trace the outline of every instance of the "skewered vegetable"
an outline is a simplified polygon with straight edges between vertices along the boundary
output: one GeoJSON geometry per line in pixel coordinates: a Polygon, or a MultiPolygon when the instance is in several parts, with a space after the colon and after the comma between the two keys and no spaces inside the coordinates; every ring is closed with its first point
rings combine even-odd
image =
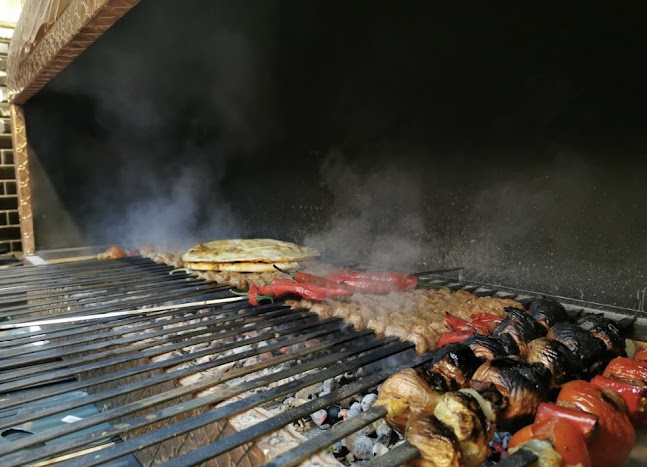
{"type": "Polygon", "coordinates": [[[506,356],[511,355],[510,346],[506,345],[503,340],[493,336],[473,335],[464,341],[465,345],[469,346],[476,356],[484,360],[489,360],[506,356]]]}
{"type": "Polygon", "coordinates": [[[571,350],[579,359],[583,377],[587,378],[600,372],[609,360],[604,357],[607,355],[605,344],[600,340],[587,331],[575,324],[567,322],[560,322],[549,329],[547,335],[548,339],[559,341],[571,350]]]}
{"type": "Polygon", "coordinates": [[[593,467],[608,467],[621,465],[628,456],[633,446],[635,439],[635,432],[626,412],[626,407],[622,398],[609,389],[600,389],[596,385],[580,380],[576,380],[566,383],[562,388],[557,399],[557,404],[575,408],[598,416],[599,420],[598,436],[591,440],[588,445],[591,462],[593,467]]]}
{"type": "Polygon", "coordinates": [[[467,346],[460,343],[447,345],[441,348],[439,356],[430,362],[422,366],[421,370],[424,377],[433,389],[443,392],[469,387],[469,382],[474,372],[481,364],[481,360],[477,358],[472,350],[467,346]]]}
{"type": "Polygon", "coordinates": [[[508,314],[506,318],[498,325],[494,331],[493,335],[498,337],[505,334],[509,335],[513,339],[517,345],[521,356],[526,357],[528,349],[527,346],[529,342],[546,334],[545,328],[538,323],[529,315],[524,310],[508,307],[504,309],[508,314]]]}
{"type": "Polygon", "coordinates": [[[535,419],[535,423],[541,422],[553,419],[563,419],[567,420],[578,428],[579,428],[585,439],[589,439],[593,437],[598,427],[598,416],[573,408],[565,406],[561,406],[553,403],[544,403],[539,405],[535,419]]]}
{"type": "Polygon", "coordinates": [[[577,358],[570,349],[560,342],[546,338],[540,338],[532,341],[528,344],[528,353],[526,359],[527,363],[541,365],[549,371],[551,375],[550,387],[557,387],[570,380],[577,379],[579,371],[577,358]]]}
{"type": "Polygon", "coordinates": [[[545,376],[530,365],[515,358],[507,357],[494,359],[481,365],[472,376],[471,386],[491,401],[497,413],[497,425],[502,429],[510,431],[525,425],[531,422],[539,405],[546,397],[548,388],[545,376]],[[501,395],[500,400],[491,400],[497,392],[501,395]]]}
{"type": "Polygon", "coordinates": [[[644,383],[647,379],[647,362],[643,362],[638,360],[624,357],[617,357],[609,362],[603,373],[603,376],[617,379],[634,384],[644,383]]]}
{"type": "Polygon", "coordinates": [[[560,303],[553,299],[547,298],[535,299],[530,305],[529,310],[530,316],[540,324],[547,330],[558,322],[566,321],[568,317],[564,308],[560,303]]]}
{"type": "Polygon", "coordinates": [[[625,356],[625,341],[618,326],[611,320],[601,315],[595,314],[586,314],[578,319],[577,324],[597,338],[604,342],[607,350],[612,356],[625,356]]]}
{"type": "Polygon", "coordinates": [[[429,461],[431,465],[439,467],[460,467],[464,465],[460,446],[457,438],[452,429],[440,421],[433,415],[415,415],[410,418],[406,428],[405,435],[407,441],[419,450],[423,459],[429,461]]]}
{"type": "Polygon", "coordinates": [[[475,334],[473,330],[467,330],[465,331],[448,331],[442,334],[438,342],[438,347],[442,347],[448,344],[459,343],[464,341],[475,334]]]}
{"type": "Polygon", "coordinates": [[[643,381],[640,385],[626,382],[597,375],[590,382],[601,389],[609,388],[622,397],[627,407],[628,413],[631,420],[635,427],[640,428],[647,428],[647,386],[643,381]]]}

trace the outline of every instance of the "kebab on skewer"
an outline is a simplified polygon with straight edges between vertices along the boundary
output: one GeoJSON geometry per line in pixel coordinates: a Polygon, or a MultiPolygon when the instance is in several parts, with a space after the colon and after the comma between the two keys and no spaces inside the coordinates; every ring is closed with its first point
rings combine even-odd
{"type": "MultiPolygon", "coordinates": [[[[467,417],[459,409],[452,412],[462,413],[461,419],[466,420],[478,419],[486,413],[496,413],[496,422],[500,428],[518,425],[534,415],[539,404],[546,399],[550,386],[558,386],[568,380],[578,376],[575,356],[565,344],[540,337],[527,342],[529,338],[545,333],[546,326],[534,326],[528,320],[529,316],[522,310],[506,310],[510,315],[495,330],[494,336],[484,337],[471,337],[461,345],[479,350],[479,357],[488,360],[475,371],[469,366],[459,371],[460,377],[453,387],[465,385],[466,375],[472,373],[470,385],[479,399],[479,406],[465,409],[473,415],[467,417]],[[506,347],[501,338],[508,340],[508,347],[514,348],[510,341],[522,348],[531,359],[530,363],[521,361],[518,357],[501,357],[500,353],[506,347]]],[[[487,447],[490,438],[481,439],[479,430],[473,435],[465,438],[460,423],[452,426],[451,419],[446,418],[452,401],[455,407],[455,396],[438,396],[438,373],[433,368],[445,368],[438,363],[450,355],[459,353],[455,344],[450,352],[443,352],[425,368],[417,370],[417,394],[425,394],[424,401],[438,400],[432,413],[433,402],[424,407],[413,405],[409,410],[409,414],[416,413],[418,417],[410,418],[405,433],[418,448],[425,438],[420,434],[430,430],[436,434],[428,440],[439,445],[454,445],[445,438],[451,437],[446,430],[438,430],[438,421],[445,423],[439,416],[447,420],[461,449],[461,455],[449,455],[448,459],[461,460],[464,446],[470,463],[486,460],[473,453],[482,452],[474,446],[487,447]],[[431,379],[432,385],[425,383],[431,379]]],[[[380,404],[386,407],[392,422],[393,416],[406,402],[406,398],[400,398],[398,392],[403,391],[407,381],[398,381],[400,372],[387,380],[383,386],[389,388],[388,392],[380,391],[380,404]]],[[[566,315],[554,306],[534,307],[534,313],[549,326],[566,315]]],[[[446,380],[446,375],[441,373],[440,380],[445,382],[445,387],[453,388],[446,380]]],[[[398,419],[396,428],[402,429],[405,416],[398,419]]],[[[421,452],[429,451],[430,446],[421,446],[421,452]]],[[[623,352],[619,347],[615,352],[623,352]]]]}

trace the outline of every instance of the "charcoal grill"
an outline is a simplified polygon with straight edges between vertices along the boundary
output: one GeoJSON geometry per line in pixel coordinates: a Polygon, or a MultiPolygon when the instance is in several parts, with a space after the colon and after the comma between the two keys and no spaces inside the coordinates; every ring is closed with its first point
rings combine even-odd
{"type": "MultiPolygon", "coordinates": [[[[255,464],[285,466],[302,464],[325,465],[325,458],[315,457],[329,446],[386,415],[382,408],[373,408],[306,441],[286,441],[281,430],[293,422],[352,395],[375,387],[390,375],[406,367],[417,366],[433,358],[434,352],[411,358],[413,344],[392,338],[375,338],[370,331],[357,332],[344,326],[339,318],[323,320],[304,310],[291,309],[278,303],[254,307],[228,291],[228,287],[196,279],[182,272],[140,257],[102,261],[88,260],[42,266],[23,266],[0,272],[1,331],[0,336],[0,393],[2,397],[1,435],[31,431],[18,439],[0,444],[0,461],[5,465],[129,465],[136,457],[142,465],[160,464],[169,466],[255,464]],[[264,404],[359,367],[366,369],[363,377],[331,393],[280,413],[234,429],[229,421],[264,404]],[[179,379],[240,360],[271,351],[273,357],[181,386],[179,379]],[[209,341],[216,343],[191,353],[176,353],[161,361],[154,358],[209,341]],[[73,412],[89,406],[101,409],[80,418],[73,412]],[[208,361],[169,371],[198,357],[211,357],[208,361]],[[247,351],[246,346],[262,341],[268,345],[247,351]],[[404,363],[388,366],[386,359],[394,356],[404,363]],[[254,331],[247,339],[227,340],[254,331]],[[68,423],[47,424],[53,417],[68,423]],[[264,442],[273,449],[258,448],[264,442]],[[242,352],[224,355],[235,348],[242,352]],[[280,364],[299,362],[279,369],[280,364]],[[282,354],[280,349],[296,349],[282,354]],[[296,344],[311,344],[298,349],[296,344]]],[[[529,301],[534,295],[461,282],[432,273],[423,277],[428,284],[529,301]]],[[[405,443],[373,461],[371,465],[397,465],[419,455],[416,449],[405,443]]],[[[643,333],[642,318],[633,326],[634,333],[643,333]]],[[[604,311],[620,317],[621,310],[604,311]]],[[[576,306],[567,304],[575,314],[576,306]]]]}

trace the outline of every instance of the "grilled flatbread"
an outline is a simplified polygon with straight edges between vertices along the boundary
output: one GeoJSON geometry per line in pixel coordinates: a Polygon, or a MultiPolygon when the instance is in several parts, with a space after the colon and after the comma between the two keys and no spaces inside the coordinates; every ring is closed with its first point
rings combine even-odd
{"type": "Polygon", "coordinates": [[[274,263],[282,269],[291,270],[299,268],[299,262],[279,262],[275,263],[253,262],[236,262],[228,263],[206,262],[185,262],[185,267],[192,270],[209,271],[247,272],[275,272],[274,263]]]}
{"type": "MultiPolygon", "coordinates": [[[[242,263],[267,263],[271,269],[273,264],[282,263],[288,267],[285,263],[291,263],[306,260],[319,256],[319,252],[314,249],[288,242],[270,239],[224,239],[201,244],[192,248],[183,255],[182,260],[188,263],[218,263],[218,270],[223,270],[220,265],[225,264],[240,264],[234,269],[226,269],[242,271],[242,263]]],[[[254,272],[259,271],[255,268],[254,272]]],[[[209,268],[213,270],[214,266],[209,268]]]]}

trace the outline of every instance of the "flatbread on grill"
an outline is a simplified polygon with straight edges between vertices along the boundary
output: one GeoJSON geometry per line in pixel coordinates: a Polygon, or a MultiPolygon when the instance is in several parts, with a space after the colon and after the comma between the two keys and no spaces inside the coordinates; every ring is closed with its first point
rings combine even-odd
{"type": "Polygon", "coordinates": [[[320,254],[317,250],[292,243],[273,239],[224,239],[201,244],[192,248],[181,257],[187,268],[199,270],[231,271],[240,272],[257,272],[274,271],[273,264],[288,269],[298,268],[298,262],[314,258],[320,254]]]}
{"type": "Polygon", "coordinates": [[[297,269],[299,266],[299,262],[278,262],[274,263],[254,262],[236,262],[228,263],[206,262],[185,262],[185,267],[192,270],[209,271],[247,272],[273,272],[277,270],[273,267],[275,265],[287,270],[297,269]]]}

